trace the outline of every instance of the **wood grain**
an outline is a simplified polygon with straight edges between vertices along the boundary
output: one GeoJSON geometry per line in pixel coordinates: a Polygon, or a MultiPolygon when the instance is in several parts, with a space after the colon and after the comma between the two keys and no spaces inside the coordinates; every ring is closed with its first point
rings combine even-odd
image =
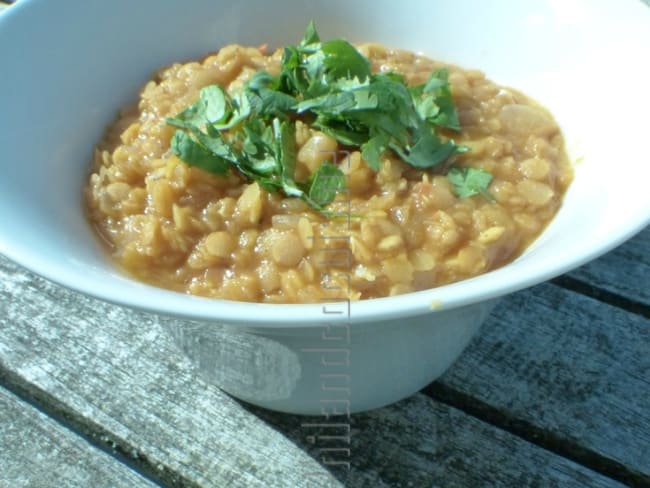
{"type": "Polygon", "coordinates": [[[636,236],[607,255],[607,259],[599,259],[584,266],[569,274],[573,278],[615,294],[635,301],[645,306],[646,310],[650,309],[650,227],[647,227],[636,236]]]}
{"type": "Polygon", "coordinates": [[[105,488],[152,488],[156,486],[107,454],[92,446],[83,439],[64,428],[48,417],[3,388],[0,389],[0,486],[15,488],[77,488],[82,487],[105,488]]]}
{"type": "Polygon", "coordinates": [[[456,410],[436,404],[420,395],[394,406],[354,418],[351,470],[328,469],[320,462],[322,452],[306,449],[308,433],[298,417],[276,416],[272,427],[212,386],[205,384],[162,331],[160,318],[130,311],[72,293],[0,259],[0,380],[68,422],[75,429],[115,448],[121,455],[130,457],[144,472],[170,486],[217,487],[352,486],[475,486],[480,479],[493,486],[511,486],[519,481],[525,486],[618,486],[617,483],[456,410]]]}
{"type": "MultiPolygon", "coordinates": [[[[435,402],[420,393],[397,404],[368,413],[353,416],[351,450],[354,456],[353,469],[333,471],[346,487],[440,487],[451,488],[482,487],[579,487],[624,486],[612,480],[598,475],[581,466],[548,452],[451,407],[435,402]]],[[[305,432],[302,426],[306,419],[255,409],[257,413],[317,457],[319,452],[304,441],[305,432]]]]}
{"type": "Polygon", "coordinates": [[[496,308],[477,337],[455,365],[437,382],[442,388],[432,387],[433,395],[459,405],[468,401],[459,400],[458,392],[473,403],[480,403],[498,412],[507,421],[535,427],[534,432],[550,436],[561,452],[570,454],[570,445],[580,450],[586,447],[592,456],[609,459],[626,468],[619,473],[610,473],[634,484],[650,486],[650,348],[650,320],[549,284],[544,284],[512,296],[496,308]]]}
{"type": "Polygon", "coordinates": [[[231,486],[235,487],[296,486],[311,473],[323,469],[314,460],[252,415],[242,409],[236,401],[200,380],[191,367],[163,332],[156,317],[129,311],[78,295],[24,272],[3,259],[0,268],[0,380],[69,422],[76,429],[130,458],[152,477],[172,486],[231,486]]]}

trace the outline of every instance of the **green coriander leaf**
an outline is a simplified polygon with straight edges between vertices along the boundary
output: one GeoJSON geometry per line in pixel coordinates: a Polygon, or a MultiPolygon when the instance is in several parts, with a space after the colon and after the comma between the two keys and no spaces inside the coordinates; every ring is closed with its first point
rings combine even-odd
{"type": "Polygon", "coordinates": [[[410,148],[403,148],[391,143],[390,147],[409,164],[417,168],[424,169],[433,167],[443,162],[449,157],[456,152],[457,148],[453,141],[443,142],[438,136],[434,134],[432,129],[424,124],[416,133],[414,138],[415,142],[410,148]]]}
{"type": "Polygon", "coordinates": [[[461,128],[456,108],[452,96],[450,86],[448,80],[448,73],[447,69],[441,69],[432,73],[429,80],[425,85],[423,90],[425,95],[431,93],[435,98],[435,103],[439,108],[439,113],[431,117],[427,117],[426,119],[438,126],[449,128],[457,131],[461,128]]]}
{"type": "Polygon", "coordinates": [[[424,88],[425,84],[421,84],[419,85],[411,86],[408,88],[411,94],[413,100],[415,104],[419,98],[421,98],[424,92],[424,88]]]}
{"type": "Polygon", "coordinates": [[[328,41],[321,44],[321,50],[325,56],[322,62],[325,68],[325,75],[328,81],[335,81],[341,78],[352,78],[356,77],[363,80],[371,76],[371,69],[370,62],[362,55],[358,52],[356,48],[346,41],[341,39],[328,41]]]}
{"type": "Polygon", "coordinates": [[[426,93],[432,92],[441,88],[448,86],[448,71],[445,69],[441,69],[432,73],[428,81],[424,84],[423,88],[423,92],[426,93]]]}
{"type": "Polygon", "coordinates": [[[190,134],[204,147],[214,155],[227,161],[236,167],[239,163],[239,159],[230,144],[225,141],[220,133],[208,125],[208,135],[197,129],[193,129],[190,134]]]}
{"type": "Polygon", "coordinates": [[[255,174],[265,176],[271,176],[277,173],[277,161],[273,155],[267,155],[262,159],[249,160],[247,165],[255,174]]]}
{"type": "Polygon", "coordinates": [[[281,66],[283,70],[291,71],[301,67],[302,61],[302,50],[295,46],[284,46],[283,53],[281,61],[281,66]]]}
{"type": "Polygon", "coordinates": [[[311,82],[325,83],[326,81],[323,77],[325,72],[326,66],[324,62],[326,57],[325,53],[319,49],[304,59],[303,64],[304,71],[311,82]]]}
{"type": "Polygon", "coordinates": [[[415,100],[417,113],[424,120],[431,120],[435,118],[440,113],[440,109],[434,100],[433,96],[426,96],[415,100]]]}
{"type": "Polygon", "coordinates": [[[267,115],[271,116],[275,116],[279,115],[285,117],[298,102],[294,97],[279,90],[280,80],[266,72],[262,71],[255,74],[245,85],[244,90],[251,106],[251,110],[257,114],[263,116],[267,115]]]}
{"type": "Polygon", "coordinates": [[[320,42],[320,38],[317,32],[314,21],[312,19],[306,28],[304,36],[300,44],[302,46],[306,46],[320,42]]]}
{"type": "Polygon", "coordinates": [[[313,175],[310,181],[309,186],[308,197],[319,206],[327,206],[335,199],[338,192],[344,189],[346,185],[345,175],[338,167],[330,162],[324,162],[313,175]]]}
{"type": "Polygon", "coordinates": [[[399,124],[403,128],[417,128],[421,121],[415,109],[411,93],[405,84],[403,78],[392,76],[389,73],[385,74],[374,75],[369,88],[372,94],[376,95],[377,101],[377,110],[382,112],[386,116],[391,118],[395,124],[399,124]]]}
{"type": "Polygon", "coordinates": [[[264,178],[258,176],[254,178],[251,178],[259,184],[263,190],[269,193],[276,193],[283,190],[281,184],[279,184],[277,180],[268,178],[264,178]]]}
{"type": "Polygon", "coordinates": [[[257,146],[260,147],[262,152],[273,151],[274,137],[272,128],[265,123],[261,118],[256,117],[248,118],[243,126],[245,135],[249,138],[254,141],[257,146]]]}
{"type": "Polygon", "coordinates": [[[207,123],[213,123],[220,122],[226,115],[227,107],[227,103],[225,95],[222,89],[216,85],[211,85],[201,89],[200,95],[200,99],[175,116],[165,119],[168,124],[179,128],[190,129],[201,127],[207,123]]]}
{"type": "Polygon", "coordinates": [[[242,145],[242,151],[247,154],[250,156],[248,157],[253,157],[258,154],[259,150],[258,151],[258,146],[248,137],[247,137],[243,140],[242,145]]]}
{"type": "Polygon", "coordinates": [[[299,102],[296,108],[297,113],[300,114],[308,110],[311,110],[318,113],[322,113],[330,116],[339,115],[348,110],[351,110],[355,105],[355,98],[351,93],[345,92],[337,93],[334,92],[318,97],[305,100],[299,102]]]}
{"type": "Polygon", "coordinates": [[[277,89],[279,85],[279,79],[265,71],[257,71],[246,83],[247,87],[252,90],[257,90],[263,88],[277,89]]]}
{"type": "Polygon", "coordinates": [[[203,87],[198,101],[166,121],[179,129],[172,140],[172,151],[187,163],[223,175],[232,167],[248,180],[257,181],[266,191],[280,191],[289,196],[300,198],[325,215],[335,216],[324,208],[344,185],[344,175],[331,163],[324,164],[308,182],[295,182],[296,149],[294,120],[299,117],[345,145],[358,147],[371,168],[379,171],[385,151],[391,149],[410,165],[424,169],[440,164],[452,154],[467,151],[465,146],[456,146],[452,140],[442,140],[435,132],[436,127],[459,129],[458,116],[454,107],[446,70],[437,70],[427,82],[414,87],[408,87],[404,77],[396,73],[371,74],[371,63],[348,42],[340,39],[322,42],[312,21],[298,45],[284,47],[279,76],[259,71],[245,84],[243,90],[232,97],[217,85],[203,87]]]}
{"type": "Polygon", "coordinates": [[[250,101],[245,91],[236,94],[234,98],[229,102],[232,106],[232,112],[230,117],[224,124],[213,124],[213,128],[221,131],[231,129],[249,117],[252,109],[250,101]]]}
{"type": "Polygon", "coordinates": [[[284,48],[281,63],[281,71],[279,79],[279,90],[290,95],[295,95],[304,93],[307,89],[309,85],[309,81],[306,77],[302,62],[303,52],[294,46],[288,46],[284,48]]]}
{"type": "Polygon", "coordinates": [[[360,80],[357,76],[352,78],[341,78],[333,82],[330,86],[334,89],[337,89],[343,91],[353,91],[362,88],[367,88],[370,84],[371,79],[370,77],[360,80]]]}
{"type": "Polygon", "coordinates": [[[377,108],[377,99],[375,95],[369,92],[368,88],[364,87],[354,90],[337,92],[333,91],[325,95],[301,101],[296,108],[298,114],[310,110],[320,115],[334,116],[345,115],[349,112],[361,110],[371,110],[377,108]]]}
{"type": "Polygon", "coordinates": [[[328,116],[320,116],[314,121],[313,125],[324,133],[332,137],[342,144],[352,146],[360,146],[368,140],[368,130],[361,127],[355,127],[348,121],[343,121],[327,117],[328,116]]]}
{"type": "Polygon", "coordinates": [[[389,80],[395,83],[401,84],[402,85],[407,86],[406,78],[402,74],[395,72],[385,72],[374,76],[378,78],[385,80],[389,80]]]}
{"type": "Polygon", "coordinates": [[[430,119],[433,123],[441,127],[445,127],[459,132],[461,128],[458,115],[455,107],[449,95],[449,98],[443,98],[437,97],[436,102],[439,108],[439,113],[430,119]]]}
{"type": "Polygon", "coordinates": [[[287,187],[291,188],[295,187],[294,177],[296,162],[296,154],[295,135],[293,126],[286,122],[281,122],[277,118],[273,120],[273,128],[276,144],[276,156],[280,163],[281,175],[283,186],[288,185],[287,187]]]}
{"type": "Polygon", "coordinates": [[[182,111],[173,117],[166,118],[166,123],[175,127],[185,129],[191,129],[205,124],[206,120],[206,107],[203,100],[199,100],[182,111]]]}
{"type": "MultiPolygon", "coordinates": [[[[371,134],[384,133],[389,135],[401,144],[406,144],[408,141],[408,131],[406,127],[400,123],[395,113],[387,113],[371,110],[365,111],[349,112],[345,115],[348,119],[348,123],[356,122],[361,126],[366,128],[364,134],[371,134]]],[[[366,141],[369,139],[366,136],[366,141]]]]}
{"type": "Polygon", "coordinates": [[[460,198],[465,198],[480,194],[489,200],[494,202],[494,198],[486,191],[493,178],[492,174],[480,168],[464,167],[460,168],[454,167],[448,171],[447,177],[452,184],[455,192],[460,198]]]}
{"type": "Polygon", "coordinates": [[[275,155],[273,135],[271,128],[267,126],[258,118],[254,118],[246,121],[243,127],[244,137],[242,143],[242,152],[246,159],[246,164],[252,169],[256,169],[265,175],[268,171],[276,173],[279,169],[279,162],[275,160],[275,155]],[[273,168],[267,170],[267,161],[269,158],[275,161],[273,168]]]}
{"type": "Polygon", "coordinates": [[[241,153],[238,160],[238,167],[254,175],[254,179],[260,176],[271,177],[279,172],[279,166],[273,150],[273,137],[270,128],[264,126],[259,119],[251,119],[246,122],[243,128],[244,134],[242,145],[241,153]]]}
{"type": "Polygon", "coordinates": [[[182,131],[178,130],[174,135],[171,142],[171,148],[172,152],[186,163],[190,165],[195,166],[212,173],[220,175],[226,175],[231,167],[230,163],[221,157],[213,153],[198,141],[194,139],[188,134],[182,131]]]}
{"type": "Polygon", "coordinates": [[[376,171],[379,171],[381,167],[381,157],[387,148],[391,138],[385,134],[380,134],[369,139],[365,144],[361,145],[361,154],[363,158],[367,163],[370,168],[376,171]]]}
{"type": "Polygon", "coordinates": [[[328,80],[326,76],[325,77],[326,66],[324,62],[326,55],[322,50],[318,49],[305,58],[303,62],[303,67],[305,76],[308,81],[307,89],[303,92],[303,96],[306,98],[316,97],[329,92],[328,80]]]}
{"type": "Polygon", "coordinates": [[[369,88],[361,88],[350,92],[354,97],[355,103],[354,110],[375,110],[378,106],[378,100],[376,95],[370,92],[369,88]]]}
{"type": "Polygon", "coordinates": [[[290,95],[274,90],[267,88],[259,88],[256,90],[249,89],[248,96],[252,111],[261,116],[281,116],[285,119],[289,113],[298,103],[297,99],[290,95]]]}
{"type": "Polygon", "coordinates": [[[297,198],[301,198],[309,203],[309,200],[307,200],[304,190],[298,186],[298,185],[294,180],[284,179],[281,183],[281,187],[283,192],[288,196],[297,198]]]}
{"type": "Polygon", "coordinates": [[[208,123],[212,124],[217,123],[222,121],[226,115],[226,111],[227,107],[225,94],[222,88],[217,85],[211,85],[201,89],[200,94],[200,99],[205,105],[205,118],[208,123]]]}

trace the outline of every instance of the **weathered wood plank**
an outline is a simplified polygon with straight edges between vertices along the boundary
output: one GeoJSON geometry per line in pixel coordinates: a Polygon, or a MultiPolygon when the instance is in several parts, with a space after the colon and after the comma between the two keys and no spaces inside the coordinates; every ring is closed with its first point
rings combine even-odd
{"type": "Polygon", "coordinates": [[[0,386],[0,486],[15,488],[77,488],[82,487],[105,488],[153,488],[155,485],[107,454],[93,447],[82,438],[74,434],[0,386]]]}
{"type": "Polygon", "coordinates": [[[497,307],[478,336],[458,361],[438,383],[442,388],[432,387],[433,393],[443,396],[448,401],[464,404],[463,396],[469,396],[473,404],[483,403],[486,412],[491,408],[517,423],[529,425],[551,438],[561,452],[582,451],[585,446],[595,457],[610,459],[625,467],[624,472],[614,474],[632,482],[650,485],[650,344],[650,320],[549,284],[544,284],[509,297],[497,307]]]}
{"type": "MultiPolygon", "coordinates": [[[[232,398],[202,382],[160,328],[156,317],[129,311],[78,295],[26,273],[12,265],[3,258],[0,265],[0,383],[7,382],[69,420],[76,429],[105,443],[134,460],[150,477],[175,486],[223,486],[242,487],[297,486],[309,474],[324,470],[316,461],[242,408],[232,398]]],[[[313,486],[330,486],[324,482],[313,486]]]]}
{"type": "MultiPolygon", "coordinates": [[[[419,394],[394,405],[371,412],[352,416],[352,434],[351,442],[352,466],[350,470],[340,469],[333,471],[346,487],[443,487],[447,488],[555,486],[568,487],[623,487],[619,483],[596,474],[574,463],[535,446],[451,407],[433,401],[423,395],[419,394]]],[[[304,418],[255,409],[257,413],[318,457],[319,450],[305,441],[304,418]]],[[[323,434],[331,433],[326,429],[323,434]]]]}
{"type": "Polygon", "coordinates": [[[650,227],[648,227],[639,234],[607,255],[607,259],[596,260],[572,272],[569,276],[610,292],[637,301],[650,308],[650,227]]]}
{"type": "Polygon", "coordinates": [[[280,434],[213,387],[206,385],[176,350],[159,326],[160,318],[129,311],[68,292],[0,259],[0,381],[8,382],[67,418],[74,427],[116,446],[119,451],[139,462],[143,470],[173,486],[266,486],[404,486],[475,486],[480,479],[494,486],[510,486],[514,483],[548,486],[615,486],[619,484],[459,412],[418,396],[395,406],[354,418],[350,471],[331,470],[339,480],[330,477],[322,459],[322,445],[303,450],[312,431],[303,425],[304,418],[276,415],[276,423],[287,436],[280,434]]]}

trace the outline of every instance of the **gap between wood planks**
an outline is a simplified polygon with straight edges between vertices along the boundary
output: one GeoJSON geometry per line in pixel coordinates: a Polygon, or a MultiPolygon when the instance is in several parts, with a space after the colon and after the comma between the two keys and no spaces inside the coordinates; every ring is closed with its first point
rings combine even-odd
{"type": "MultiPolygon", "coordinates": [[[[135,458],[111,433],[98,424],[86,418],[76,418],[70,415],[65,405],[49,393],[33,385],[8,369],[0,361],[0,385],[48,416],[61,425],[89,443],[158,486],[171,486],[185,488],[202,488],[197,484],[184,477],[177,472],[165,466],[156,465],[141,454],[135,458]]],[[[575,456],[569,455],[561,449],[549,448],[548,443],[535,438],[535,432],[531,437],[530,430],[536,430],[543,436],[550,436],[539,427],[529,426],[526,421],[510,419],[495,408],[457,392],[452,389],[432,384],[423,392],[434,400],[449,406],[475,418],[479,421],[515,435],[523,441],[542,448],[600,474],[633,487],[644,487],[650,485],[633,473],[625,473],[612,476],[617,473],[616,469],[626,470],[607,458],[601,458],[609,463],[606,470],[583,461],[587,458],[583,455],[575,456]]],[[[586,453],[591,452],[577,446],[586,453]]]]}
{"type": "Polygon", "coordinates": [[[421,392],[436,401],[458,409],[471,416],[508,432],[524,440],[590,469],[598,473],[632,487],[637,488],[650,488],[650,476],[628,468],[622,464],[599,454],[578,444],[571,442],[537,426],[528,421],[514,417],[484,402],[446,385],[435,382],[425,387],[421,392]]]}
{"type": "Polygon", "coordinates": [[[650,307],[646,305],[618,294],[614,293],[567,275],[563,275],[551,280],[551,283],[562,288],[584,295],[602,302],[635,314],[640,315],[646,318],[650,318],[650,307]]]}
{"type": "Polygon", "coordinates": [[[11,392],[23,401],[49,417],[63,427],[135,472],[147,480],[162,488],[171,485],[175,487],[190,488],[202,488],[194,483],[182,478],[176,473],[163,466],[156,467],[145,458],[140,456],[136,459],[118,443],[111,433],[92,421],[83,422],[71,416],[64,405],[55,397],[25,381],[7,368],[0,361],[0,386],[11,392]]]}
{"type": "MultiPolygon", "coordinates": [[[[548,451],[584,466],[598,473],[632,487],[650,487],[650,477],[636,471],[632,471],[621,464],[574,443],[569,442],[532,424],[527,421],[510,416],[484,402],[449,387],[434,382],[421,392],[434,400],[457,409],[481,421],[494,426],[548,451]]],[[[111,433],[90,420],[81,421],[69,415],[65,406],[55,397],[29,383],[25,383],[22,378],[6,368],[0,362],[0,385],[78,436],[158,486],[170,486],[186,488],[201,488],[197,484],[183,477],[176,472],[164,466],[155,466],[145,457],[141,455],[135,459],[113,437],[111,433]]]]}
{"type": "Polygon", "coordinates": [[[97,449],[82,439],[75,433],[32,405],[19,398],[13,393],[0,386],[0,409],[2,416],[0,423],[0,480],[0,486],[16,488],[21,487],[48,487],[73,488],[82,487],[105,488],[154,488],[160,486],[145,478],[137,471],[119,462],[109,453],[97,449]]]}
{"type": "MultiPolygon", "coordinates": [[[[480,420],[493,425],[551,452],[571,460],[605,476],[635,488],[650,488],[650,476],[636,470],[631,469],[616,461],[601,455],[576,443],[571,442],[537,426],[530,422],[510,415],[486,403],[444,384],[434,382],[420,392],[435,400],[460,410],[480,420]]],[[[561,288],[587,296],[607,304],[650,319],[650,307],[620,295],[608,291],[567,275],[563,275],[549,282],[561,288]]]]}

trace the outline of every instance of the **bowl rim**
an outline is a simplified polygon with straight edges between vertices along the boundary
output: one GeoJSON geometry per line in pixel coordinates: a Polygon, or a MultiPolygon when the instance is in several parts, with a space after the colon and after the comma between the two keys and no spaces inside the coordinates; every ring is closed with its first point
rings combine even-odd
{"type": "Polygon", "coordinates": [[[511,280],[500,279],[509,272],[509,264],[478,276],[436,288],[394,296],[357,301],[327,302],[312,304],[278,304],[243,302],[203,297],[175,292],[139,282],[126,276],[121,278],[140,286],[144,290],[142,295],[122,294],[118,285],[107,289],[98,286],[96,281],[62,273],[59,267],[37,255],[22,252],[18,248],[8,246],[0,234],[0,254],[47,280],[84,295],[117,305],[150,313],[192,320],[229,323],[263,329],[286,328],[308,328],[326,325],[392,321],[427,314],[434,314],[494,299],[541,283],[578,267],[613,249],[632,237],[650,224],[650,215],[646,220],[639,221],[611,240],[592,247],[589,252],[579,255],[571,254],[551,265],[543,260],[529,264],[530,275],[523,279],[511,280]],[[492,282],[494,286],[485,286],[487,282],[492,282]]]}
{"type": "MultiPolygon", "coordinates": [[[[82,274],[66,272],[62,264],[50,260],[30,249],[22,249],[0,232],[0,254],[50,281],[85,295],[123,306],[152,313],[203,321],[224,322],[259,328],[306,328],[330,324],[386,321],[449,310],[496,298],[543,282],[580,266],[615,248],[650,224],[650,215],[638,212],[630,220],[623,223],[619,233],[601,241],[578,246],[551,262],[547,259],[528,262],[527,267],[528,275],[524,277],[509,272],[512,263],[478,276],[436,288],[395,296],[351,302],[334,302],[310,304],[276,304],[243,302],[201,297],[171,291],[138,282],[124,275],[121,279],[136,282],[141,293],[122,293],[118,280],[111,286],[105,286],[82,274]],[[340,310],[341,303],[348,303],[347,313],[324,313],[327,308],[340,310]]],[[[13,15],[38,4],[39,0],[22,0],[0,14],[0,23],[9,21],[13,15]]]]}

